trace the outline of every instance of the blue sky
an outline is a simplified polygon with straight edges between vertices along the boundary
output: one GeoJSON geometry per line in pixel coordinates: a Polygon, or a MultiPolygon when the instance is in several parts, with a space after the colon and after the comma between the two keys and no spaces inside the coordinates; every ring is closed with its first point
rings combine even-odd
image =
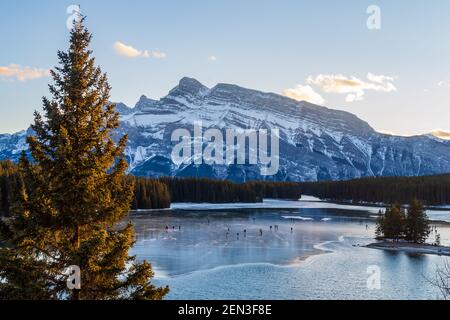
{"type": "Polygon", "coordinates": [[[109,76],[113,101],[122,101],[133,107],[142,93],[155,99],[165,95],[184,76],[194,77],[206,85],[213,86],[218,82],[235,83],[246,87],[283,94],[300,99],[305,99],[354,113],[378,130],[408,135],[428,132],[439,129],[450,131],[450,0],[424,1],[420,0],[372,1],[336,0],[293,1],[285,0],[223,0],[107,1],[1,0],[0,8],[0,132],[13,132],[27,128],[32,119],[33,110],[41,110],[41,97],[48,94],[47,85],[51,80],[45,71],[57,64],[56,51],[67,49],[68,31],[66,27],[67,7],[72,4],[81,4],[81,11],[88,16],[87,25],[94,36],[92,44],[96,61],[109,76]],[[369,30],[365,24],[369,16],[365,11],[372,3],[381,9],[381,30],[369,30]]]}

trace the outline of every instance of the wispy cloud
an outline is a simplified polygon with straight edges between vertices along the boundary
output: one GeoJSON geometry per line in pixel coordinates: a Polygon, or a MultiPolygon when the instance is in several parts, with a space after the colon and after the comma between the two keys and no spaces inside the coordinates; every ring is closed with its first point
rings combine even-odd
{"type": "Polygon", "coordinates": [[[213,61],[217,61],[217,57],[214,55],[212,55],[208,57],[208,60],[213,61]]]}
{"type": "Polygon", "coordinates": [[[150,51],[145,50],[143,56],[146,57],[150,57],[158,59],[163,59],[167,57],[167,54],[158,50],[150,51]]]}
{"type": "Polygon", "coordinates": [[[321,95],[314,91],[314,90],[311,86],[307,85],[298,85],[294,88],[291,88],[287,89],[282,92],[283,95],[296,100],[301,101],[306,101],[315,104],[322,105],[326,102],[325,101],[321,95]]]}
{"type": "Polygon", "coordinates": [[[146,58],[150,58],[163,59],[167,57],[167,54],[158,50],[153,51],[145,50],[139,50],[130,45],[127,45],[119,41],[118,41],[114,43],[114,48],[117,54],[129,58],[140,58],[138,57],[146,58]]]}
{"type": "Polygon", "coordinates": [[[44,77],[50,76],[50,70],[46,69],[34,68],[26,66],[22,66],[17,64],[11,64],[8,66],[0,66],[0,78],[7,79],[15,79],[24,82],[28,80],[32,80],[44,77]]]}
{"type": "Polygon", "coordinates": [[[320,74],[314,77],[310,75],[307,79],[307,83],[311,85],[315,85],[325,92],[330,93],[346,94],[346,101],[349,102],[359,101],[364,99],[364,95],[366,91],[375,91],[390,92],[397,91],[397,89],[393,83],[395,78],[383,75],[376,75],[368,72],[367,79],[368,81],[360,79],[354,76],[348,77],[340,74],[336,75],[328,74],[329,75],[320,74]]]}
{"type": "Polygon", "coordinates": [[[438,81],[438,86],[441,87],[450,87],[450,82],[446,81],[440,81],[439,83],[438,81]]]}

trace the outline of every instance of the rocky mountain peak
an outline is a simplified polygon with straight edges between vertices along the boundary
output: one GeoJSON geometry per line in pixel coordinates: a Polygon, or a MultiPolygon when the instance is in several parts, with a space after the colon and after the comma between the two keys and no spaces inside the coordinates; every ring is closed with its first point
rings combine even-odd
{"type": "Polygon", "coordinates": [[[153,107],[157,101],[149,98],[145,95],[141,95],[141,96],[138,102],[136,103],[135,108],[138,111],[144,111],[149,108],[153,107]]]}
{"type": "MultiPolygon", "coordinates": [[[[118,136],[127,133],[129,137],[126,153],[131,174],[143,176],[160,176],[164,175],[179,176],[201,176],[238,181],[249,179],[261,179],[257,166],[237,166],[203,165],[202,170],[193,165],[177,166],[171,160],[172,145],[170,141],[171,132],[181,127],[191,130],[195,121],[200,120],[205,127],[225,129],[277,129],[280,133],[280,173],[271,179],[298,181],[333,180],[349,179],[366,176],[413,176],[446,173],[450,172],[450,142],[430,135],[411,137],[403,137],[381,134],[372,129],[369,124],[351,113],[297,101],[277,94],[248,89],[232,84],[220,83],[210,89],[195,79],[186,77],[181,79],[176,87],[165,97],[157,101],[142,95],[134,108],[129,108],[123,104],[117,104],[117,110],[123,115],[118,136]]],[[[23,132],[11,135],[0,135],[0,159],[17,160],[22,150],[26,150],[27,146],[23,132]]]]}
{"type": "Polygon", "coordinates": [[[172,95],[180,95],[184,96],[187,95],[195,97],[198,96],[200,97],[203,96],[209,92],[209,88],[204,85],[194,78],[184,77],[179,81],[179,83],[175,88],[171,90],[169,94],[172,95]]]}

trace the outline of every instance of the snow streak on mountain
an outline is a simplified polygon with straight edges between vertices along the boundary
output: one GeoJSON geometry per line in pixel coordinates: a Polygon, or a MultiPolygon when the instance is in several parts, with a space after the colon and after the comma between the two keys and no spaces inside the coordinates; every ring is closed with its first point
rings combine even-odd
{"type": "MultiPolygon", "coordinates": [[[[183,78],[175,88],[166,96],[157,101],[142,96],[134,108],[130,108],[120,102],[116,107],[121,116],[121,126],[118,135],[129,134],[129,141],[126,152],[131,174],[143,176],[190,176],[228,179],[239,182],[256,179],[268,179],[261,176],[258,165],[199,165],[189,164],[177,166],[171,161],[171,154],[174,143],[171,143],[171,134],[175,129],[184,128],[192,131],[194,122],[201,121],[205,129],[216,128],[221,130],[230,129],[280,129],[280,171],[270,179],[297,181],[336,180],[356,178],[366,176],[413,176],[437,174],[450,172],[450,141],[442,140],[430,135],[407,137],[394,136],[378,133],[365,122],[350,113],[334,110],[304,102],[299,102],[280,95],[252,90],[229,84],[218,84],[212,88],[207,88],[195,79],[183,78]]],[[[25,136],[33,133],[29,130],[10,135],[0,135],[0,159],[17,160],[22,150],[26,150],[25,136]]]]}

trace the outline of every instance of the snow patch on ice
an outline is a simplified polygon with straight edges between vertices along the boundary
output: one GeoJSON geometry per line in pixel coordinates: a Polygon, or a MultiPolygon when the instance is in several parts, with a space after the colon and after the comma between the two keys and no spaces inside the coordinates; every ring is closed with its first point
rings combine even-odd
{"type": "Polygon", "coordinates": [[[309,217],[295,216],[282,216],[282,218],[287,219],[292,219],[306,221],[313,221],[314,219],[309,217]]]}

